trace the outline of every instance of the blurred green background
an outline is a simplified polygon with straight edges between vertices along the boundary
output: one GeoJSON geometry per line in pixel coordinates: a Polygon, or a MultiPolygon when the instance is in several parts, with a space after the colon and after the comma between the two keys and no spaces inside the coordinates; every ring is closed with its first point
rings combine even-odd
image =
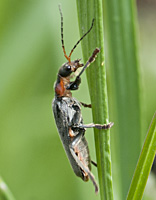
{"type": "MultiPolygon", "coordinates": [[[[1,0],[0,3],[0,174],[10,188],[17,200],[31,200],[56,199],[54,200],[66,199],[70,200],[75,199],[99,199],[99,195],[95,196],[93,186],[91,182],[85,183],[73,173],[64,151],[57,132],[52,113],[51,104],[54,94],[53,87],[58,69],[66,61],[62,53],[60,34],[60,16],[57,4],[61,3],[64,17],[64,35],[66,50],[68,53],[79,38],[76,1],[64,0],[25,0],[21,1],[17,0],[1,0]]],[[[143,104],[144,133],[146,133],[150,122],[154,113],[156,102],[156,63],[155,59],[156,45],[156,28],[155,24],[156,12],[155,13],[156,4],[151,1],[138,4],[139,26],[139,34],[141,69],[141,79],[143,98],[142,104],[143,104]]],[[[82,78],[82,84],[79,91],[73,93],[74,97],[78,98],[80,101],[90,103],[85,74],[82,78]]],[[[92,159],[95,160],[94,138],[91,130],[88,130],[86,136],[88,140],[92,159]]],[[[85,123],[92,122],[91,111],[87,109],[82,109],[85,123]]],[[[73,59],[82,58],[81,49],[79,45],[71,58],[73,59]]],[[[111,91],[109,87],[109,81],[111,81],[111,75],[108,68],[108,89],[110,99],[111,97],[111,91]]],[[[110,120],[114,122],[113,113],[111,110],[110,120]]],[[[93,166],[93,171],[97,181],[97,172],[93,166]]],[[[111,99],[110,107],[113,102],[111,99]]],[[[115,126],[113,133],[115,135],[115,126]]]]}

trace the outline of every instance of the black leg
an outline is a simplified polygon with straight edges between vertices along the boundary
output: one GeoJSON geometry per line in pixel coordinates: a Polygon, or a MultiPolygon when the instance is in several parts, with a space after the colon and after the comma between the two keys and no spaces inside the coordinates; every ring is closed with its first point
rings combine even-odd
{"type": "Polygon", "coordinates": [[[97,163],[95,163],[95,162],[91,160],[91,163],[96,167],[97,167],[97,163]]]}
{"type": "Polygon", "coordinates": [[[78,77],[77,75],[75,81],[71,82],[66,88],[68,90],[77,90],[81,82],[81,78],[80,77],[87,67],[89,67],[89,65],[93,62],[94,62],[95,59],[97,55],[100,51],[100,49],[96,48],[93,53],[91,57],[90,57],[85,65],[81,71],[78,75],[78,77]]]}
{"type": "Polygon", "coordinates": [[[89,108],[92,108],[91,104],[86,104],[82,102],[80,102],[82,106],[89,108]]]}
{"type": "Polygon", "coordinates": [[[65,88],[68,90],[77,90],[78,89],[81,82],[81,79],[78,75],[75,80],[75,81],[69,83],[69,85],[65,88]]]}

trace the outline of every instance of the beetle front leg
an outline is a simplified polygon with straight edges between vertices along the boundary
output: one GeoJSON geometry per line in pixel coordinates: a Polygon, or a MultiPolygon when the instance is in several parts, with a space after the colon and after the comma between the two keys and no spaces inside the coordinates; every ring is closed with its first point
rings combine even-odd
{"type": "Polygon", "coordinates": [[[98,186],[95,180],[94,176],[91,172],[88,167],[84,165],[82,161],[80,160],[78,156],[79,154],[80,153],[76,151],[76,146],[77,146],[79,142],[82,138],[84,135],[85,134],[80,132],[74,139],[70,145],[69,144],[70,151],[73,157],[78,165],[89,177],[93,184],[95,188],[95,192],[98,193],[98,186]]]}
{"type": "Polygon", "coordinates": [[[105,130],[110,128],[115,124],[113,122],[109,122],[111,123],[100,125],[102,124],[96,124],[90,123],[92,124],[80,124],[75,127],[79,128],[94,128],[101,129],[105,129],[105,130]]]}
{"type": "Polygon", "coordinates": [[[69,85],[65,88],[68,90],[77,90],[78,89],[81,82],[81,80],[80,76],[77,76],[75,80],[75,81],[69,83],[69,85]]]}
{"type": "Polygon", "coordinates": [[[95,59],[97,55],[100,51],[100,49],[98,48],[96,48],[93,53],[91,57],[90,57],[85,65],[79,74],[76,78],[75,81],[71,82],[66,88],[68,90],[77,90],[81,82],[81,78],[80,77],[87,67],[89,67],[89,65],[93,62],[94,62],[95,59]]]}

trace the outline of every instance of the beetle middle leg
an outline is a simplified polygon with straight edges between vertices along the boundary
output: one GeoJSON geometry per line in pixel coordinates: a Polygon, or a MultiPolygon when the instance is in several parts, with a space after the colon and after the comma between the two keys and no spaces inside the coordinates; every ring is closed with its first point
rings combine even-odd
{"type": "Polygon", "coordinates": [[[70,150],[70,151],[72,155],[79,167],[83,170],[86,175],[88,175],[93,184],[95,188],[95,191],[97,194],[98,190],[98,186],[95,180],[94,175],[93,175],[88,167],[89,166],[87,166],[80,160],[79,156],[79,152],[76,151],[76,148],[79,143],[84,135],[84,132],[80,132],[73,140],[69,146],[70,150]]]}
{"type": "Polygon", "coordinates": [[[75,128],[91,128],[104,129],[106,130],[112,127],[114,124],[113,122],[109,122],[111,123],[100,125],[102,124],[96,124],[92,123],[88,124],[80,124],[73,127],[75,128]]]}
{"type": "Polygon", "coordinates": [[[90,104],[86,104],[82,102],[80,102],[82,106],[89,108],[92,108],[92,105],[90,104]]]}

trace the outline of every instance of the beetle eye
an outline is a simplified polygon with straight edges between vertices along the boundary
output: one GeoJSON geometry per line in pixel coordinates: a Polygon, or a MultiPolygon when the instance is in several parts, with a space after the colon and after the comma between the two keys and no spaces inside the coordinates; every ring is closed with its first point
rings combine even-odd
{"type": "Polygon", "coordinates": [[[65,67],[67,68],[66,69],[69,71],[71,70],[71,66],[69,65],[65,67]]]}
{"type": "Polygon", "coordinates": [[[60,68],[59,73],[60,76],[65,77],[70,76],[70,75],[72,72],[72,66],[68,63],[64,63],[66,64],[62,64],[64,65],[60,68]]]}

